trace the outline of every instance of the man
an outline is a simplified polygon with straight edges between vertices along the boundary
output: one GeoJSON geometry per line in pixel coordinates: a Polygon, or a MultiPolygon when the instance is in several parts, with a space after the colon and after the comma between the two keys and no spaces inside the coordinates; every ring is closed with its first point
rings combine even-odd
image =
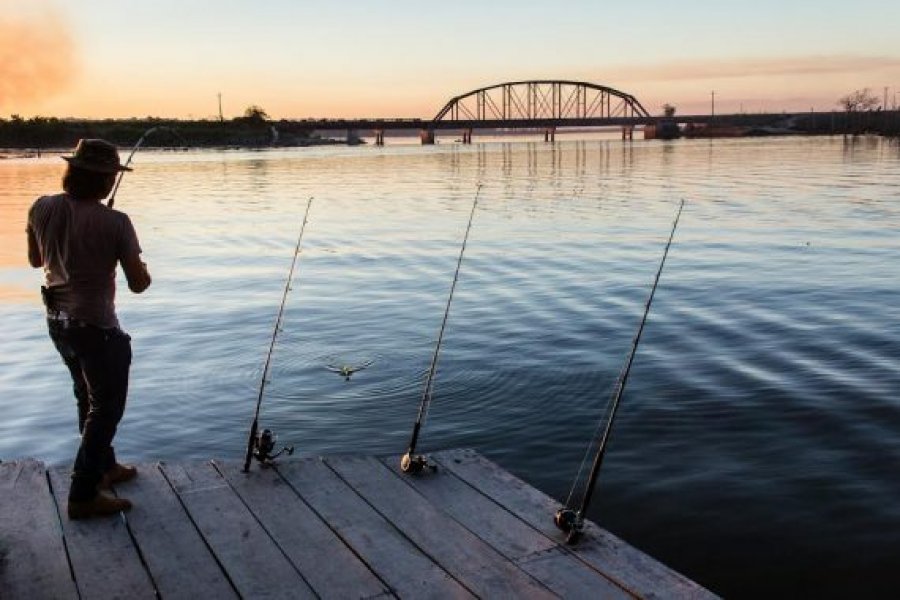
{"type": "Polygon", "coordinates": [[[47,312],[49,335],[72,376],[77,402],[81,443],[75,460],[67,511],[70,518],[77,519],[113,514],[131,507],[129,500],[103,495],[98,489],[129,480],[138,475],[135,467],[118,464],[111,444],[125,407],[131,358],[130,337],[120,329],[114,306],[116,265],[121,264],[131,291],[141,294],[151,283],[151,277],[140,257],[141,249],[132,223],[126,214],[108,207],[101,202],[112,190],[119,172],[132,170],[121,165],[116,147],[100,139],[84,139],[79,141],[73,156],[62,157],[69,163],[61,184],[65,193],[40,197],[29,210],[27,230],[29,261],[32,267],[44,269],[46,281],[41,289],[47,312]]]}

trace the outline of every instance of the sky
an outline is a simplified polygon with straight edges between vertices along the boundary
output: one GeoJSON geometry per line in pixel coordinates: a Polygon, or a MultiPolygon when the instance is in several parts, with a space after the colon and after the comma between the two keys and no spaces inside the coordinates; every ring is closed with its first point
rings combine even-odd
{"type": "Polygon", "coordinates": [[[474,89],[508,81],[535,79],[579,80],[611,87],[636,96],[653,115],[667,102],[676,106],[679,114],[708,113],[714,91],[716,113],[836,110],[838,97],[866,87],[891,107],[900,96],[900,3],[896,0],[755,0],[604,2],[596,0],[460,0],[437,2],[429,0],[214,0],[0,0],[0,118],[41,116],[99,118],[156,117],[194,119],[218,117],[220,93],[224,117],[240,116],[248,105],[259,105],[274,119],[383,117],[430,118],[452,97],[474,89]]]}

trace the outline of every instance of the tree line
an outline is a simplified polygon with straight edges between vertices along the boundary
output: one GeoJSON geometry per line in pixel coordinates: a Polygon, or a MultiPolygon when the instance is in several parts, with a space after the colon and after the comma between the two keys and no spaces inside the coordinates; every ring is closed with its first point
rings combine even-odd
{"type": "Polygon", "coordinates": [[[82,138],[101,138],[121,146],[130,146],[149,128],[163,125],[178,131],[181,141],[167,140],[161,135],[156,140],[165,145],[189,145],[199,147],[232,146],[267,146],[280,139],[287,143],[302,143],[309,133],[293,129],[283,121],[270,121],[267,112],[261,107],[252,104],[244,112],[242,116],[227,120],[180,120],[151,117],[144,118],[87,120],[37,116],[27,119],[15,114],[8,119],[0,118],[0,148],[71,148],[82,138]],[[289,133],[286,138],[273,132],[273,128],[284,128],[289,133]]]}

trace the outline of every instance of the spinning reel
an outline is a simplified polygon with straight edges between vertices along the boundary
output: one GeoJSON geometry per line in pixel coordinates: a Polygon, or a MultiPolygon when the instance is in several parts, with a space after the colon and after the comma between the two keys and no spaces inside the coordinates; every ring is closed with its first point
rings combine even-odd
{"type": "Polygon", "coordinates": [[[429,463],[426,457],[422,455],[412,455],[408,452],[402,456],[401,463],[400,465],[402,472],[410,474],[418,474],[426,470],[435,473],[438,469],[437,465],[429,463]]]}
{"type": "Polygon", "coordinates": [[[276,445],[277,437],[270,429],[265,429],[254,439],[253,446],[253,457],[257,459],[263,467],[271,467],[274,463],[274,459],[283,454],[292,455],[294,450],[294,446],[286,446],[273,454],[276,445]]]}
{"type": "Polygon", "coordinates": [[[576,511],[568,508],[561,508],[556,512],[554,520],[555,525],[562,531],[568,533],[565,541],[567,545],[573,545],[577,543],[581,537],[583,530],[584,524],[583,520],[576,511]]]}

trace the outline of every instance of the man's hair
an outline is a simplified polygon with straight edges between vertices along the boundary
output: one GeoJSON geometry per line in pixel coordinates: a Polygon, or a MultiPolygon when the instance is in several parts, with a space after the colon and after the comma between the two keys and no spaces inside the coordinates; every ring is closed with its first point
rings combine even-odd
{"type": "Polygon", "coordinates": [[[76,199],[93,201],[105,198],[110,192],[116,177],[116,173],[101,173],[69,165],[62,179],[63,190],[76,199]]]}

